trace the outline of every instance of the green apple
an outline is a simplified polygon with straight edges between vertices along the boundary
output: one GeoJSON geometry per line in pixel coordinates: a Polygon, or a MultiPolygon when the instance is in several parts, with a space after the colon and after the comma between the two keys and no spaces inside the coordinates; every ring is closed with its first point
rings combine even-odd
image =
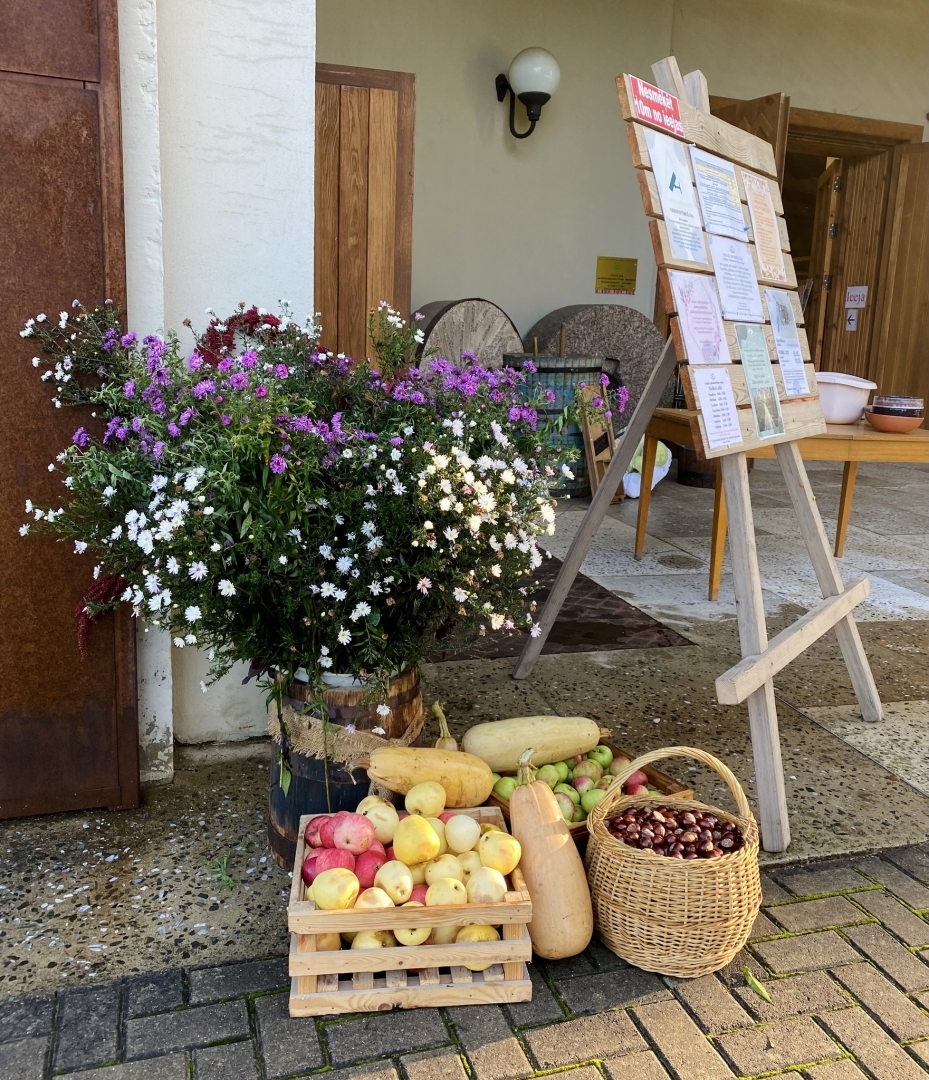
{"type": "Polygon", "coordinates": [[[605,797],[606,793],[605,789],[594,788],[584,793],[581,797],[581,805],[585,812],[589,814],[600,801],[605,797]]]}
{"type": "Polygon", "coordinates": [[[571,772],[571,769],[565,761],[558,761],[553,764],[553,767],[557,770],[559,777],[559,782],[566,782],[571,772]]]}
{"type": "Polygon", "coordinates": [[[613,759],[613,753],[607,746],[600,744],[592,749],[588,754],[588,758],[597,762],[603,770],[607,770],[613,759]]]}
{"type": "Polygon", "coordinates": [[[552,764],[548,764],[541,767],[536,774],[536,779],[545,783],[553,790],[562,780],[559,772],[552,764]]]}
{"type": "Polygon", "coordinates": [[[602,778],[604,770],[599,763],[591,759],[585,759],[575,767],[572,773],[572,779],[576,779],[581,776],[589,776],[595,784],[602,778]]]}
{"type": "Polygon", "coordinates": [[[572,823],[578,823],[583,821],[586,819],[587,815],[586,811],[580,806],[576,806],[572,818],[572,823]]]}
{"type": "Polygon", "coordinates": [[[556,792],[555,797],[563,818],[565,822],[571,824],[575,808],[573,801],[564,792],[556,792]]]}
{"type": "Polygon", "coordinates": [[[556,794],[561,793],[567,795],[575,805],[579,805],[580,801],[580,796],[575,788],[567,784],[562,783],[556,786],[554,790],[556,794]]]}
{"type": "Polygon", "coordinates": [[[493,789],[496,794],[502,799],[509,802],[513,792],[517,786],[517,781],[515,777],[509,776],[501,776],[494,785],[493,789]]]}

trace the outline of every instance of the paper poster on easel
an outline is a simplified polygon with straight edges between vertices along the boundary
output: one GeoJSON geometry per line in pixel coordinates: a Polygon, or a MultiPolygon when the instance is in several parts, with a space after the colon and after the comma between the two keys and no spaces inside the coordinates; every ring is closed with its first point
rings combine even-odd
{"type": "Polygon", "coordinates": [[[719,305],[715,282],[713,276],[677,271],[667,271],[683,339],[688,362],[692,364],[718,364],[731,362],[726,341],[726,333],[719,305]]]}
{"type": "Polygon", "coordinates": [[[651,129],[645,129],[645,137],[669,239],[672,257],[677,260],[684,260],[708,266],[701,221],[687,158],[686,146],[679,141],[651,129]]]}
{"type": "Polygon", "coordinates": [[[733,163],[691,145],[689,149],[705,228],[708,233],[725,236],[739,240],[744,240],[749,229],[745,222],[733,163]]]}
{"type": "Polygon", "coordinates": [[[785,390],[787,396],[808,396],[810,391],[805,369],[797,327],[789,293],[778,289],[766,288],[764,294],[785,390]]]}
{"type": "Polygon", "coordinates": [[[702,415],[709,448],[715,450],[741,444],[743,440],[732,386],[728,371],[715,368],[693,369],[691,376],[702,415]]]}
{"type": "Polygon", "coordinates": [[[709,235],[708,240],[713,261],[717,286],[724,319],[763,323],[764,319],[761,298],[749,245],[726,237],[709,235]]]}
{"type": "Polygon", "coordinates": [[[759,438],[768,438],[784,433],[783,417],[763,327],[753,324],[735,323],[735,331],[756,428],[759,438]]]}
{"type": "Polygon", "coordinates": [[[786,283],[788,279],[781,245],[778,225],[768,179],[742,169],[742,175],[759,265],[759,277],[764,280],[786,283]]]}

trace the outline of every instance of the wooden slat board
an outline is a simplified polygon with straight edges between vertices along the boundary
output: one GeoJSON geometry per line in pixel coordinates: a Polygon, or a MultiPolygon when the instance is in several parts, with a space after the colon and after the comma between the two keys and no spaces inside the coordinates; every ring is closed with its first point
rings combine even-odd
{"type": "MultiPolygon", "coordinates": [[[[781,404],[785,432],[762,439],[758,436],[741,366],[734,321],[724,319],[728,351],[733,364],[725,366],[733,385],[743,442],[711,451],[701,415],[693,420],[696,453],[705,460],[813,435],[825,431],[800,302],[781,196],[776,180],[774,149],[764,140],[692,108],[684,99],[677,102],[685,134],[678,142],[690,143],[733,163],[748,243],[761,295],[766,322],[764,332],[781,404]],[[789,292],[811,393],[807,397],[786,397],[763,290],[768,286],[789,292]],[[754,173],[767,183],[776,217],[787,282],[780,282],[761,276],[748,207],[742,170],[754,173]]],[[[711,275],[715,272],[705,230],[706,265],[673,256],[646,140],[646,125],[636,118],[631,102],[631,85],[627,74],[617,77],[617,87],[634,166],[638,170],[639,184],[659,274],[659,297],[670,318],[670,330],[678,360],[683,364],[682,380],[690,409],[699,409],[700,405],[687,372],[690,363],[667,273],[668,269],[711,275]]],[[[689,152],[686,156],[691,180],[695,185],[689,152]]],[[[668,138],[677,138],[665,131],[660,132],[668,138]]]]}

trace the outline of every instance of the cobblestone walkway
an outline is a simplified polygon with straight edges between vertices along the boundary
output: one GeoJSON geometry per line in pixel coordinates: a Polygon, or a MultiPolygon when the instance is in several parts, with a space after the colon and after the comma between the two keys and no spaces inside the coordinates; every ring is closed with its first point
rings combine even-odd
{"type": "Polygon", "coordinates": [[[287,1015],[288,982],[283,958],[167,972],[0,1003],[0,1079],[42,1080],[61,1073],[92,1080],[272,1080],[320,1073],[335,1080],[515,1080],[561,1073],[573,1080],[719,1080],[734,1077],[802,1076],[810,1080],[926,1080],[929,1070],[929,846],[921,845],[862,860],[842,860],[763,874],[765,904],[747,949],[723,972],[693,981],[667,980],[626,965],[597,943],[578,958],[533,967],[534,999],[528,1004],[420,1010],[313,1020],[291,1020],[287,1015]],[[741,972],[747,963],[769,991],[771,1005],[747,987],[741,972]]]}

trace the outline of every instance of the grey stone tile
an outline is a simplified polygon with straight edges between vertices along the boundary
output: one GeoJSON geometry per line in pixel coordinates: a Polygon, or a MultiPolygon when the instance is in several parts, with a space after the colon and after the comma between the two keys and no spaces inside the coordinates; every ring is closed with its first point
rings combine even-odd
{"type": "Polygon", "coordinates": [[[577,955],[560,960],[548,960],[540,958],[536,958],[535,962],[544,969],[549,978],[556,980],[591,974],[597,970],[595,963],[587,950],[577,955]]]}
{"type": "Polygon", "coordinates": [[[561,1006],[554,996],[540,973],[533,964],[528,967],[533,989],[531,1002],[508,1003],[504,1008],[515,1027],[531,1026],[563,1019],[564,1013],[561,1006]]]}
{"type": "Polygon", "coordinates": [[[656,975],[634,968],[627,968],[618,971],[596,974],[561,980],[556,983],[559,992],[574,1015],[583,1015],[670,997],[670,992],[656,975]]]}
{"type": "Polygon", "coordinates": [[[753,943],[752,948],[776,975],[831,967],[859,960],[858,954],[833,929],[786,938],[753,943]]]}
{"type": "Polygon", "coordinates": [[[788,900],[793,899],[793,896],[776,883],[772,877],[766,873],[761,873],[762,902],[765,906],[788,900]]]}
{"type": "Polygon", "coordinates": [[[848,1058],[820,1065],[804,1070],[803,1075],[810,1080],[867,1080],[864,1074],[853,1061],[848,1058]]]}
{"type": "Polygon", "coordinates": [[[840,926],[868,920],[869,916],[856,907],[844,896],[833,896],[825,898],[809,900],[777,906],[770,911],[771,916],[790,932],[798,932],[840,926]]]}
{"type": "Polygon", "coordinates": [[[929,884],[929,845],[923,844],[915,846],[894,849],[882,852],[882,858],[891,862],[925,884],[929,884]]]}
{"type": "Polygon", "coordinates": [[[753,1025],[754,1021],[745,1011],[727,988],[712,974],[695,979],[681,980],[675,987],[676,994],[696,1017],[702,1029],[710,1034],[716,1034],[734,1028],[753,1025]]]}
{"type": "Polygon", "coordinates": [[[929,1036],[929,1017],[922,1011],[888,980],[869,964],[853,964],[837,969],[835,976],[852,994],[862,1004],[901,1042],[929,1036]]]}
{"type": "Polygon", "coordinates": [[[126,1015],[130,1018],[141,1015],[170,1011],[184,1005],[183,971],[179,969],[137,976],[125,980],[125,995],[126,1015]]]}
{"type": "Polygon", "coordinates": [[[246,1036],[250,1033],[247,1009],[244,1000],[180,1010],[175,1012],[129,1020],[126,1024],[126,1058],[130,1059],[166,1053],[176,1050],[198,1047],[246,1036]]]}
{"type": "Polygon", "coordinates": [[[915,1061],[860,1008],[852,1008],[828,1013],[820,1018],[821,1024],[878,1080],[925,1080],[925,1073],[915,1061]]]}
{"type": "Polygon", "coordinates": [[[326,1080],[399,1080],[396,1070],[389,1062],[374,1062],[369,1064],[350,1068],[338,1069],[323,1074],[326,1080]]]}
{"type": "Polygon", "coordinates": [[[26,1037],[45,1034],[51,1031],[54,1004],[52,995],[18,997],[0,1003],[0,1042],[11,1040],[18,1040],[26,1037]]]}
{"type": "Polygon", "coordinates": [[[540,1069],[548,1069],[575,1064],[596,1058],[603,1059],[617,1058],[635,1051],[647,1050],[646,1044],[625,1012],[617,1011],[582,1018],[524,1032],[523,1037],[540,1069]]]}
{"type": "Polygon", "coordinates": [[[629,968],[630,964],[609,949],[595,935],[588,947],[587,953],[593,960],[598,971],[609,971],[629,968]]]}
{"type": "Polygon", "coordinates": [[[255,1054],[255,1047],[251,1040],[229,1043],[194,1051],[195,1073],[197,1080],[260,1080],[255,1054]]]}
{"type": "Polygon", "coordinates": [[[641,1053],[635,1053],[624,1057],[603,1062],[603,1068],[610,1080],[670,1080],[668,1074],[652,1051],[646,1051],[641,1053]]]}
{"type": "Polygon", "coordinates": [[[640,1007],[635,1010],[635,1014],[648,1033],[650,1040],[679,1076],[703,1080],[730,1080],[733,1074],[701,1031],[677,1001],[666,1001],[640,1007]]]}
{"type": "Polygon", "coordinates": [[[825,972],[816,971],[811,973],[766,981],[764,985],[772,999],[771,1003],[767,1002],[747,986],[735,987],[734,992],[741,1003],[761,1021],[779,1020],[798,1014],[819,1012],[848,1005],[849,999],[825,972]]]}
{"type": "Polygon", "coordinates": [[[256,997],[254,1004],[257,1019],[260,1047],[269,1080],[323,1066],[324,1061],[314,1020],[310,1018],[291,1018],[288,1012],[289,994],[283,993],[256,997]]]}
{"type": "Polygon", "coordinates": [[[769,979],[769,973],[754,956],[751,955],[743,948],[727,965],[716,972],[716,976],[722,980],[728,987],[745,986],[743,971],[747,966],[755,977],[762,981],[769,979]]]}
{"type": "Polygon", "coordinates": [[[234,997],[288,987],[290,982],[287,972],[287,960],[284,956],[271,959],[192,970],[189,974],[191,1005],[198,1005],[234,997]]]}
{"type": "Polygon", "coordinates": [[[873,888],[873,884],[848,865],[826,866],[819,868],[780,871],[775,875],[779,883],[798,896],[807,897],[862,889],[873,888]]]}
{"type": "Polygon", "coordinates": [[[117,983],[95,987],[81,987],[64,992],[60,997],[57,1025],[58,1029],[54,1061],[54,1070],[68,1070],[116,1061],[118,1051],[119,1002],[120,989],[117,983]]]}
{"type": "Polygon", "coordinates": [[[858,949],[870,959],[886,974],[907,992],[929,989],[929,965],[910,952],[880,926],[871,924],[847,928],[845,933],[858,949]]]}
{"type": "Polygon", "coordinates": [[[806,1016],[787,1019],[758,1027],[720,1035],[715,1044],[731,1062],[739,1076],[754,1075],[844,1056],[841,1048],[821,1030],[811,1018],[806,1016]]]}
{"type": "Polygon", "coordinates": [[[181,1052],[153,1058],[68,1074],[68,1080],[188,1080],[189,1074],[187,1053],[181,1052]]]}
{"type": "Polygon", "coordinates": [[[461,1057],[454,1047],[404,1056],[400,1060],[408,1080],[468,1080],[468,1075],[461,1057]]]}
{"type": "Polygon", "coordinates": [[[912,908],[919,910],[929,910],[929,888],[886,859],[874,857],[864,860],[856,864],[858,870],[877,881],[912,908]]]}
{"type": "Polygon", "coordinates": [[[749,936],[749,941],[765,937],[777,935],[783,933],[782,928],[776,925],[763,913],[759,911],[749,936]]]}
{"type": "Polygon", "coordinates": [[[869,912],[881,921],[883,925],[903,940],[908,946],[929,946],[929,922],[911,912],[893,897],[882,891],[858,895],[855,899],[869,912]]]}
{"type": "Polygon", "coordinates": [[[45,1075],[45,1062],[49,1041],[49,1037],[33,1037],[0,1044],[0,1076],[13,1080],[42,1080],[45,1075]]]}
{"type": "Polygon", "coordinates": [[[366,1015],[357,1019],[327,1025],[325,1030],[332,1063],[339,1065],[391,1054],[438,1046],[450,1042],[450,1037],[439,1013],[434,1009],[401,1010],[391,1015],[366,1015]]]}
{"type": "Polygon", "coordinates": [[[486,1005],[449,1008],[448,1014],[457,1031],[459,1039],[466,1051],[477,1080],[518,1080],[532,1075],[533,1070],[499,1007],[486,1005]]]}

